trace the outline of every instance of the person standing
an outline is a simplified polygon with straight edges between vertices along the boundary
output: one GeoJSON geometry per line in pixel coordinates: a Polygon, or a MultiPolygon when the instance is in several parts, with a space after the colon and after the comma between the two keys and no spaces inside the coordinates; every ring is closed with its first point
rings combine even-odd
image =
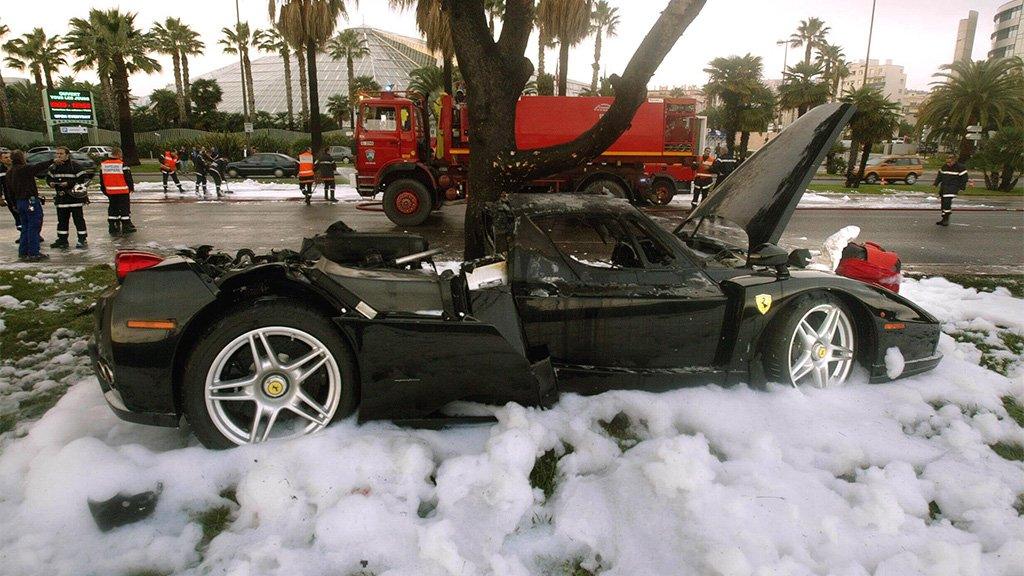
{"type": "Polygon", "coordinates": [[[323,184],[325,201],[333,202],[337,202],[335,195],[336,183],[335,179],[336,163],[329,152],[329,146],[324,146],[316,159],[315,164],[316,182],[323,184]]]}
{"type": "Polygon", "coordinates": [[[134,184],[130,168],[123,164],[121,148],[114,147],[110,158],[101,162],[101,176],[100,183],[101,191],[109,198],[108,213],[109,234],[114,235],[123,235],[133,233],[137,231],[130,218],[130,196],[134,189],[134,184]]]}
{"type": "Polygon", "coordinates": [[[731,152],[726,148],[723,152],[719,149],[710,171],[715,175],[715,185],[720,184],[724,179],[736,169],[737,165],[737,161],[731,152]]]}
{"type": "Polygon", "coordinates": [[[90,171],[82,170],[71,160],[70,150],[62,146],[56,149],[54,161],[47,172],[46,181],[55,191],[54,199],[57,215],[57,240],[49,246],[56,249],[64,249],[69,247],[69,220],[74,219],[77,235],[76,248],[83,249],[87,247],[87,230],[82,208],[88,201],[86,185],[91,177],[90,171]]]}
{"type": "Polygon", "coordinates": [[[305,198],[305,202],[308,206],[311,202],[312,190],[315,179],[314,164],[314,159],[311,148],[307,147],[298,157],[299,164],[298,175],[300,191],[305,198]]]}
{"type": "MultiPolygon", "coordinates": [[[[222,197],[221,184],[223,179],[221,169],[221,162],[216,153],[216,147],[213,151],[204,155],[204,162],[207,167],[207,173],[213,180],[215,187],[216,196],[218,199],[222,197]]],[[[205,186],[205,177],[204,180],[204,196],[206,191],[205,186]]]]}
{"type": "Polygon", "coordinates": [[[16,228],[19,233],[19,238],[14,241],[20,244],[20,232],[22,228],[16,202],[11,189],[7,184],[7,173],[11,165],[11,151],[5,150],[0,155],[0,192],[3,192],[0,196],[0,205],[7,207],[14,220],[16,228]]]}
{"type": "Polygon", "coordinates": [[[195,193],[198,198],[204,198],[207,192],[207,176],[208,168],[206,148],[200,148],[193,153],[192,158],[195,174],[195,193]],[[200,186],[203,192],[200,195],[200,186]]]}
{"type": "Polygon", "coordinates": [[[47,170],[54,161],[50,160],[28,166],[23,150],[16,150],[11,153],[12,166],[7,172],[6,183],[10,188],[17,207],[22,226],[19,245],[19,260],[33,262],[48,259],[47,255],[40,253],[40,234],[43,222],[43,211],[35,177],[47,170]]]}
{"type": "Polygon", "coordinates": [[[941,218],[936,224],[942,226],[948,226],[952,211],[952,202],[959,192],[965,190],[968,180],[968,172],[965,166],[957,160],[955,155],[948,155],[944,164],[940,169],[933,184],[939,188],[941,208],[941,218]]]}
{"type": "Polygon", "coordinates": [[[184,190],[177,175],[177,171],[179,160],[178,154],[172,150],[169,149],[164,151],[161,161],[161,168],[163,187],[163,191],[166,197],[168,190],[168,181],[170,177],[178,189],[179,194],[183,194],[184,190]]]}
{"type": "Polygon", "coordinates": [[[696,172],[692,184],[692,194],[691,209],[696,208],[700,202],[706,199],[708,193],[715,181],[715,175],[712,169],[716,159],[711,154],[711,148],[705,148],[698,162],[695,163],[694,168],[696,172]]]}

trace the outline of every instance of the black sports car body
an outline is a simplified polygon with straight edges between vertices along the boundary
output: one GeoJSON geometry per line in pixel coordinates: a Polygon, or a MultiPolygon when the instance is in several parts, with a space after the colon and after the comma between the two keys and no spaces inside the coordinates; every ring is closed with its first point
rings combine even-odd
{"type": "Polygon", "coordinates": [[[564,390],[588,394],[614,389],[663,390],[687,385],[778,382],[824,387],[842,384],[859,363],[873,383],[888,380],[884,356],[897,347],[906,361],[901,376],[927,371],[938,363],[939,325],[933,317],[898,294],[854,280],[789,264],[791,255],[775,245],[813,173],[854,112],[847,104],[830,104],[812,110],[743,164],[673,233],[624,201],[595,196],[514,194],[490,207],[485,216],[488,257],[437,274],[427,242],[410,234],[358,234],[339,223],[307,243],[301,253],[285,251],[259,257],[245,250],[232,257],[202,248],[166,258],[143,253],[119,253],[120,284],[103,295],[98,304],[96,337],[90,348],[107,401],[122,419],[176,427],[183,416],[206,446],[222,447],[311,432],[357,410],[360,420],[389,419],[418,424],[456,418],[449,408],[458,401],[546,405],[564,390]]]}

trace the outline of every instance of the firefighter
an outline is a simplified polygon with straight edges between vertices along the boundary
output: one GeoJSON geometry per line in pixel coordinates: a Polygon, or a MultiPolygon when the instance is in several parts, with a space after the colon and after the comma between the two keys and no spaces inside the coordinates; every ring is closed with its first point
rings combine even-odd
{"type": "Polygon", "coordinates": [[[176,173],[179,161],[179,157],[177,153],[172,150],[165,150],[161,159],[161,168],[163,187],[163,191],[166,197],[168,190],[168,181],[170,177],[178,189],[179,194],[183,194],[184,190],[176,173]]]}
{"type": "MultiPolygon", "coordinates": [[[[0,192],[2,192],[2,197],[0,197],[0,205],[7,207],[12,216],[19,235],[22,228],[20,218],[17,207],[17,203],[13,195],[13,191],[7,182],[7,173],[11,165],[11,151],[5,150],[0,155],[0,192]]],[[[20,244],[20,237],[14,241],[20,244]]]]}
{"type": "Polygon", "coordinates": [[[711,153],[711,148],[705,148],[699,161],[694,163],[695,176],[692,184],[692,208],[696,208],[699,203],[707,197],[708,192],[715,182],[715,175],[712,169],[716,159],[711,153]]]}
{"type": "Polygon", "coordinates": [[[945,164],[940,168],[933,185],[938,186],[941,203],[941,218],[936,224],[942,226],[948,226],[952,211],[952,202],[959,192],[965,190],[968,180],[968,172],[962,163],[958,162],[956,155],[948,155],[945,164]]]}
{"type": "MultiPolygon", "coordinates": [[[[207,173],[213,180],[215,187],[216,196],[218,199],[222,197],[221,184],[223,180],[222,173],[222,164],[221,159],[217,157],[215,150],[211,152],[204,151],[204,156],[203,161],[207,168],[207,173]]],[[[204,196],[206,191],[204,177],[204,196]]]]}
{"type": "Polygon", "coordinates": [[[307,147],[298,157],[299,164],[298,175],[300,191],[304,195],[306,204],[309,205],[311,202],[313,184],[315,180],[314,163],[314,158],[310,147],[307,147]]]}
{"type": "Polygon", "coordinates": [[[108,212],[108,226],[110,235],[121,235],[133,233],[137,231],[130,218],[130,195],[134,190],[134,184],[130,168],[123,164],[121,148],[114,147],[112,151],[111,157],[100,163],[100,184],[101,192],[109,199],[108,212]]]}
{"type": "Polygon", "coordinates": [[[55,191],[54,199],[57,215],[57,239],[49,247],[59,249],[69,248],[69,221],[73,218],[77,234],[76,248],[83,249],[87,247],[87,230],[82,208],[88,203],[87,185],[92,176],[89,171],[80,169],[71,159],[69,149],[62,146],[56,149],[54,162],[46,173],[46,181],[55,191]]]}
{"type": "Polygon", "coordinates": [[[737,168],[737,161],[732,154],[727,148],[723,152],[720,148],[710,171],[715,175],[716,181],[716,185],[720,183],[737,168]]]}
{"type": "Polygon", "coordinates": [[[205,148],[201,148],[193,152],[192,159],[195,175],[195,193],[198,198],[204,198],[207,192],[207,174],[208,170],[207,153],[205,148]],[[202,188],[202,193],[200,193],[200,185],[202,188]]]}
{"type": "Polygon", "coordinates": [[[332,156],[330,155],[328,146],[324,146],[321,151],[315,162],[316,182],[323,184],[325,201],[333,202],[337,202],[335,195],[336,183],[335,179],[336,163],[332,156]]]}

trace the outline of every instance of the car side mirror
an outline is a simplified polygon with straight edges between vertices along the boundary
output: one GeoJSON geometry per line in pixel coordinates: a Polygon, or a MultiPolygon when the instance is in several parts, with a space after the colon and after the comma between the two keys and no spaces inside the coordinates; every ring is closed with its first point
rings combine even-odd
{"type": "Polygon", "coordinates": [[[748,265],[755,266],[774,267],[780,277],[788,277],[789,274],[787,265],[789,261],[789,252],[774,244],[767,243],[759,246],[750,252],[748,259],[748,265]]]}

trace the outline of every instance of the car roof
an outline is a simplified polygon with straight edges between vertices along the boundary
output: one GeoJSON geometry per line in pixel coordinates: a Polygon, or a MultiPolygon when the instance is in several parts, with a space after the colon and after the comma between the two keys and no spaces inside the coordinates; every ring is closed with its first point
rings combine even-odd
{"type": "Polygon", "coordinates": [[[529,216],[537,216],[549,214],[586,214],[590,213],[611,214],[636,214],[640,212],[624,199],[591,194],[549,193],[517,193],[509,195],[505,201],[514,212],[529,216]]]}

